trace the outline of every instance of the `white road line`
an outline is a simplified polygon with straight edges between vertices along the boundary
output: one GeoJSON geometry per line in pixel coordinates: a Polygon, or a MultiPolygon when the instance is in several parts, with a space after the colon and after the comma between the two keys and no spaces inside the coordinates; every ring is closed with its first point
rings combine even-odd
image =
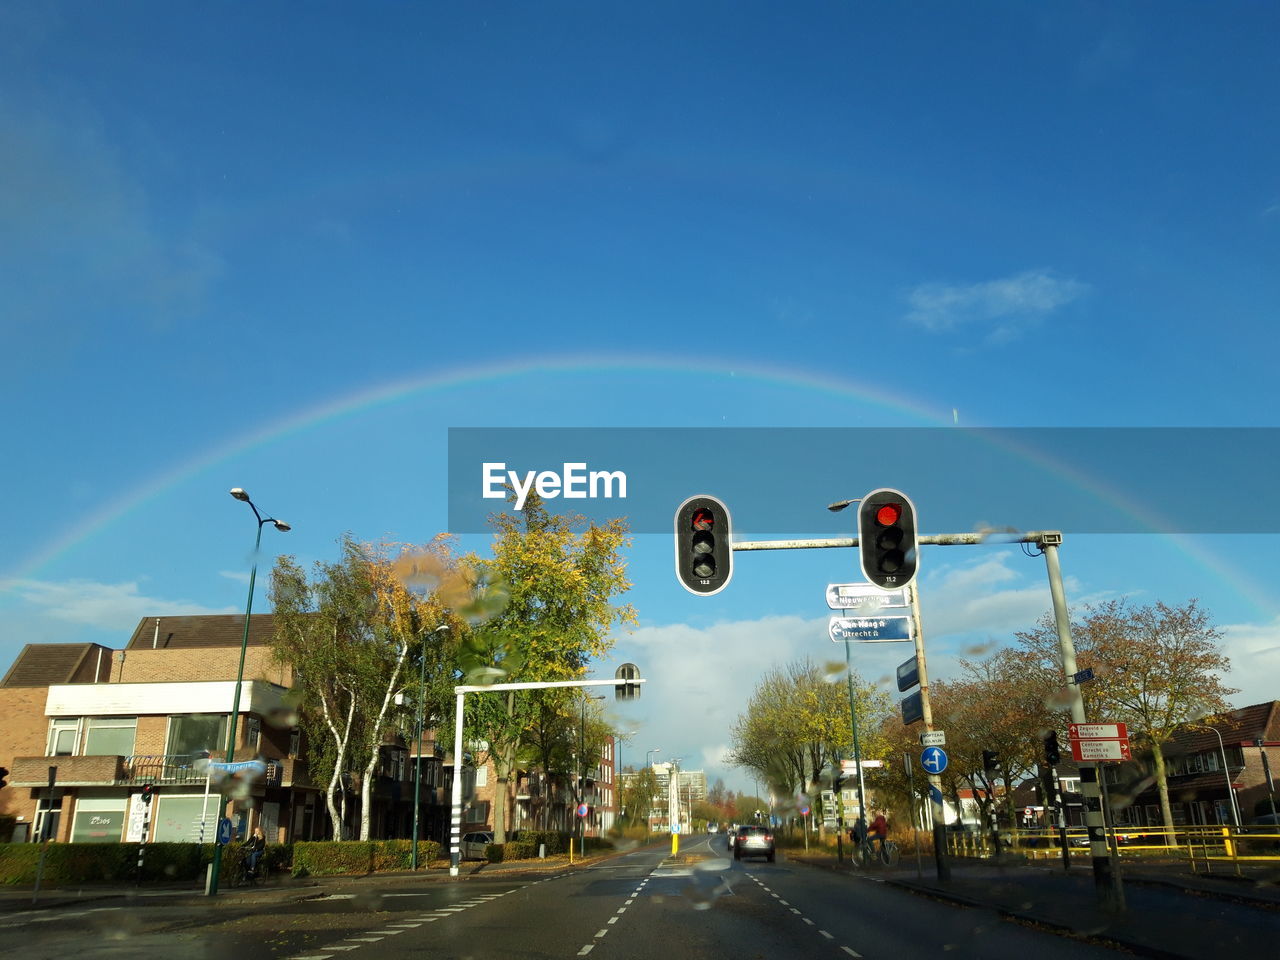
{"type": "Polygon", "coordinates": [[[397,935],[405,931],[398,929],[386,929],[382,930],[370,931],[373,933],[383,935],[397,935]]]}
{"type": "Polygon", "coordinates": [[[366,943],[373,943],[381,941],[384,937],[352,937],[344,938],[348,941],[366,943]]]}
{"type": "Polygon", "coordinates": [[[808,925],[814,925],[814,921],[808,918],[802,918],[804,922],[808,925]]]}
{"type": "Polygon", "coordinates": [[[841,949],[852,957],[861,959],[862,955],[858,953],[850,948],[846,946],[842,946],[841,949]]]}
{"type": "Polygon", "coordinates": [[[780,904],[786,906],[790,906],[789,902],[785,900],[779,899],[780,904]]]}
{"type": "Polygon", "coordinates": [[[352,950],[359,949],[360,945],[358,944],[342,944],[340,945],[327,945],[321,948],[327,950],[349,951],[352,950]]]}
{"type": "Polygon", "coordinates": [[[330,954],[321,954],[319,955],[298,955],[288,959],[290,960],[329,960],[333,956],[330,954]]]}
{"type": "Polygon", "coordinates": [[[627,908],[624,904],[624,906],[620,908],[615,912],[619,915],[625,913],[627,908]]]}
{"type": "Polygon", "coordinates": [[[596,938],[603,938],[609,932],[607,928],[599,930],[595,935],[596,938]]]}
{"type": "Polygon", "coordinates": [[[625,905],[630,905],[635,902],[634,901],[635,898],[632,898],[625,901],[625,905]]]}
{"type": "Polygon", "coordinates": [[[594,944],[588,944],[579,951],[578,956],[584,956],[590,953],[593,948],[594,944]]]}
{"type": "Polygon", "coordinates": [[[793,907],[793,908],[790,909],[793,914],[800,915],[801,911],[798,909],[793,907]]]}
{"type": "Polygon", "coordinates": [[[835,938],[830,933],[824,930],[819,930],[819,933],[826,938],[830,940],[835,938]]]}
{"type": "Polygon", "coordinates": [[[398,923],[388,925],[403,928],[416,928],[421,925],[421,921],[409,921],[398,923]]]}
{"type": "Polygon", "coordinates": [[[619,918],[616,916],[609,918],[606,922],[610,925],[616,924],[616,923],[619,918]]]}

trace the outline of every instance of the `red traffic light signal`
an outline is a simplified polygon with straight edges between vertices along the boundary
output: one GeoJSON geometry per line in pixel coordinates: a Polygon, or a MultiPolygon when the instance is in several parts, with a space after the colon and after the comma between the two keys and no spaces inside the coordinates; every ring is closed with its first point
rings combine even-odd
{"type": "Polygon", "coordinates": [[[154,794],[154,786],[149,783],[143,785],[141,797],[144,804],[149,805],[152,801],[154,794]]]}
{"type": "Polygon", "coordinates": [[[869,582],[885,590],[901,589],[911,583],[916,575],[918,558],[917,520],[914,506],[906,495],[897,490],[882,488],[869,493],[862,499],[859,510],[859,554],[863,575],[869,582]]]}
{"type": "Polygon", "coordinates": [[[676,571],[678,579],[687,590],[698,595],[707,596],[717,593],[727,585],[732,575],[731,518],[727,507],[717,498],[703,495],[689,498],[677,509],[674,522],[676,571]]]}

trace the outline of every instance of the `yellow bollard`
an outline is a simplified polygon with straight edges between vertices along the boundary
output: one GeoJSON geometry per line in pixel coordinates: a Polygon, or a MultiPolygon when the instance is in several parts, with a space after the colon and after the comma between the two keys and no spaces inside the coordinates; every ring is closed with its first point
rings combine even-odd
{"type": "Polygon", "coordinates": [[[571,837],[569,843],[569,862],[571,866],[574,861],[574,841],[571,837]]]}
{"type": "Polygon", "coordinates": [[[679,844],[679,833],[672,833],[672,845],[671,854],[673,857],[677,855],[679,844]]]}

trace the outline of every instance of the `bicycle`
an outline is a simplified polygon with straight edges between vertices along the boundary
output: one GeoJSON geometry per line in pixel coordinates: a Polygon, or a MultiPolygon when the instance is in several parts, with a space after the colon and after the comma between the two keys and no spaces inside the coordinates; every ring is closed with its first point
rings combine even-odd
{"type": "Polygon", "coordinates": [[[890,867],[896,866],[899,861],[900,854],[898,845],[893,840],[885,840],[882,845],[878,845],[875,838],[868,838],[857,847],[854,863],[868,868],[874,862],[878,861],[885,866],[890,867]]]}

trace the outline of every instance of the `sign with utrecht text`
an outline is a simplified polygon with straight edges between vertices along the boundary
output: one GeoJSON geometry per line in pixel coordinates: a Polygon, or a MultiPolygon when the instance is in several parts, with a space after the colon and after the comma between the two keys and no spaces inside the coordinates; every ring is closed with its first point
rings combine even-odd
{"type": "Polygon", "coordinates": [[[1073,759],[1078,762],[1117,761],[1131,761],[1131,750],[1128,740],[1071,740],[1073,759]]]}
{"type": "Polygon", "coordinates": [[[864,618],[832,617],[829,623],[829,637],[834,642],[854,641],[859,642],[885,642],[908,641],[912,639],[911,626],[911,616],[897,616],[895,617],[868,617],[864,618]]]}

